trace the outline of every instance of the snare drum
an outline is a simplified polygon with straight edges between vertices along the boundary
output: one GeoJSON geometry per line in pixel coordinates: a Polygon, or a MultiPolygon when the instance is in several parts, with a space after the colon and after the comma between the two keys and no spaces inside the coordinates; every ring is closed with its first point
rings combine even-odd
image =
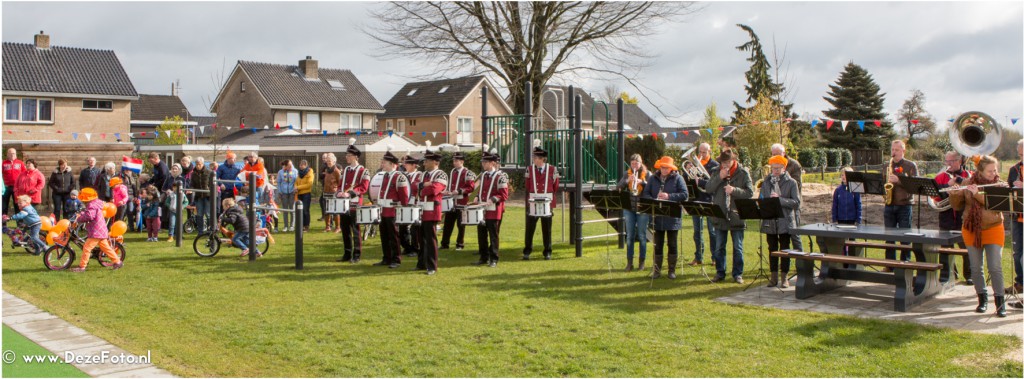
{"type": "Polygon", "coordinates": [[[340,214],[349,212],[352,199],[346,198],[328,198],[326,201],[326,209],[325,213],[330,214],[340,214]]]}
{"type": "Polygon", "coordinates": [[[381,207],[374,205],[369,206],[363,206],[357,207],[356,212],[356,220],[357,224],[365,225],[370,224],[376,224],[380,222],[381,207]]]}
{"type": "Polygon", "coordinates": [[[461,223],[464,225],[476,225],[484,223],[485,205],[468,205],[462,208],[462,218],[461,223]]]}
{"type": "Polygon", "coordinates": [[[454,196],[443,196],[441,202],[441,211],[445,213],[453,211],[455,208],[455,201],[454,196]]]}
{"type": "Polygon", "coordinates": [[[378,172],[370,179],[369,194],[371,200],[376,201],[379,199],[383,184],[383,181],[385,174],[384,172],[378,172]]]}
{"type": "Polygon", "coordinates": [[[418,206],[407,206],[403,207],[396,207],[396,219],[395,223],[401,225],[407,225],[416,224],[420,222],[422,213],[422,208],[418,206]]]}
{"type": "Polygon", "coordinates": [[[552,217],[551,204],[551,198],[532,198],[528,203],[528,215],[532,217],[552,217]]]}

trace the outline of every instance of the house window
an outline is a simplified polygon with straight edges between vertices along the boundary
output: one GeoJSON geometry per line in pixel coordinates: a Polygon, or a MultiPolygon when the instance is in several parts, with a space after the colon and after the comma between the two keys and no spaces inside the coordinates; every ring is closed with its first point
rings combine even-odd
{"type": "Polygon", "coordinates": [[[415,119],[411,119],[410,121],[409,119],[409,126],[416,126],[416,121],[415,119]]]}
{"type": "Polygon", "coordinates": [[[53,99],[23,98],[7,98],[5,104],[5,112],[4,119],[8,121],[37,122],[52,122],[53,118],[53,99]]]}
{"type": "Polygon", "coordinates": [[[344,86],[340,81],[336,80],[327,80],[327,82],[331,87],[332,89],[337,90],[345,90],[344,86]]]}
{"type": "Polygon", "coordinates": [[[310,130],[321,130],[320,113],[318,112],[308,112],[306,115],[306,125],[305,129],[310,130]]]}
{"type": "Polygon", "coordinates": [[[112,110],[112,100],[83,100],[83,104],[82,106],[83,110],[112,110]]]}
{"type": "Polygon", "coordinates": [[[472,117],[459,117],[457,121],[458,139],[458,144],[467,144],[472,143],[473,139],[472,117]]]}
{"type": "Polygon", "coordinates": [[[409,92],[408,92],[407,96],[412,96],[416,93],[418,89],[416,88],[413,89],[409,92]]]}
{"type": "Polygon", "coordinates": [[[340,129],[363,129],[362,120],[362,114],[353,114],[342,113],[340,116],[340,129]]]}
{"type": "Polygon", "coordinates": [[[301,129],[301,116],[299,112],[287,112],[286,118],[287,125],[297,128],[301,129]]]}
{"type": "Polygon", "coordinates": [[[448,90],[450,86],[446,85],[445,84],[438,92],[439,94],[444,93],[448,90]]]}
{"type": "Polygon", "coordinates": [[[240,83],[240,92],[243,92],[243,94],[246,90],[246,84],[244,81],[240,83]]]}
{"type": "Polygon", "coordinates": [[[396,131],[403,134],[405,133],[405,121],[403,120],[398,120],[397,123],[397,129],[396,131]]]}
{"type": "Polygon", "coordinates": [[[393,130],[393,123],[391,119],[387,119],[385,125],[386,123],[386,130],[393,130]]]}

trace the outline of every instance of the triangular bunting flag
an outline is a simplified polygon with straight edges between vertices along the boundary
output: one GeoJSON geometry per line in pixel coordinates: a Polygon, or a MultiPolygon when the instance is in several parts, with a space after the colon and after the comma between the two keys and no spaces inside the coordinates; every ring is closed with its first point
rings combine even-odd
{"type": "Polygon", "coordinates": [[[205,128],[205,126],[199,126],[200,134],[204,134],[205,128]]]}
{"type": "Polygon", "coordinates": [[[672,132],[673,138],[678,138],[678,136],[677,132],[672,132]]]}
{"type": "Polygon", "coordinates": [[[858,120],[857,122],[860,130],[863,132],[864,131],[865,121],[863,120],[858,120]]]}
{"type": "Polygon", "coordinates": [[[845,129],[849,121],[850,120],[842,120],[840,121],[842,130],[845,131],[845,129]]]}
{"type": "Polygon", "coordinates": [[[637,138],[640,138],[638,139],[643,140],[643,135],[639,135],[638,133],[637,138]]]}
{"type": "Polygon", "coordinates": [[[114,133],[115,138],[119,140],[120,138],[121,140],[121,136],[120,133],[114,133]]]}
{"type": "Polygon", "coordinates": [[[662,135],[663,139],[667,139],[667,133],[662,133],[662,135]]]}
{"type": "Polygon", "coordinates": [[[874,125],[875,123],[876,127],[881,127],[882,123],[882,121],[880,120],[874,120],[874,125]]]}
{"type": "Polygon", "coordinates": [[[914,125],[917,125],[919,122],[919,120],[915,119],[909,121],[914,125]]]}
{"type": "Polygon", "coordinates": [[[87,141],[91,141],[91,137],[92,133],[84,133],[86,137],[87,141]]]}
{"type": "Polygon", "coordinates": [[[73,131],[72,135],[73,139],[77,140],[78,136],[78,133],[74,133],[73,131]]]}
{"type": "Polygon", "coordinates": [[[707,128],[709,129],[706,129],[709,134],[709,135],[713,135],[713,130],[711,128],[707,128]]]}
{"type": "Polygon", "coordinates": [[[243,129],[245,128],[245,126],[244,121],[243,123],[240,123],[240,127],[238,128],[243,129]]]}
{"type": "Polygon", "coordinates": [[[275,123],[275,129],[280,129],[280,127],[279,123],[275,123]]]}
{"type": "Polygon", "coordinates": [[[436,138],[437,134],[437,132],[432,132],[431,135],[432,133],[432,138],[436,138]]]}
{"type": "Polygon", "coordinates": [[[251,130],[254,135],[258,130],[257,128],[256,128],[252,128],[249,130],[251,130]]]}
{"type": "Polygon", "coordinates": [[[948,119],[949,120],[947,121],[951,123],[955,121],[953,120],[955,119],[952,118],[948,119]]]}
{"type": "Polygon", "coordinates": [[[443,136],[446,136],[447,133],[445,132],[441,132],[442,137],[443,136]]]}
{"type": "Polygon", "coordinates": [[[322,133],[323,136],[326,136],[327,135],[327,131],[325,130],[323,130],[322,133]]]}
{"type": "Polygon", "coordinates": [[[693,132],[698,136],[700,136],[699,130],[694,130],[693,132]]]}
{"type": "Polygon", "coordinates": [[[689,133],[689,131],[683,131],[684,136],[685,135],[688,135],[689,133]]]}
{"type": "Polygon", "coordinates": [[[213,129],[216,129],[217,128],[217,124],[215,123],[214,123],[211,125],[213,129]]]}
{"type": "Polygon", "coordinates": [[[227,126],[226,128],[229,132],[232,128],[231,126],[227,126]]]}
{"type": "Polygon", "coordinates": [[[171,136],[172,131],[170,130],[166,130],[165,132],[167,135],[169,139],[171,136]]]}
{"type": "Polygon", "coordinates": [[[101,139],[105,139],[106,137],[106,133],[101,133],[101,139]]]}
{"type": "Polygon", "coordinates": [[[1019,121],[1019,118],[1011,118],[1011,122],[1013,126],[1014,125],[1019,121]]]}
{"type": "Polygon", "coordinates": [[[289,124],[288,127],[289,131],[290,130],[294,129],[293,125],[289,124]]]}
{"type": "Polygon", "coordinates": [[[819,122],[819,120],[817,119],[815,119],[811,121],[811,126],[809,126],[813,129],[819,122]]]}
{"type": "Polygon", "coordinates": [[[269,130],[269,126],[267,125],[265,125],[264,128],[264,130],[269,130]]]}
{"type": "Polygon", "coordinates": [[[356,133],[357,137],[359,135],[361,135],[361,131],[357,131],[356,133]]]}
{"type": "Polygon", "coordinates": [[[388,135],[389,137],[393,137],[393,131],[388,131],[388,135]]]}

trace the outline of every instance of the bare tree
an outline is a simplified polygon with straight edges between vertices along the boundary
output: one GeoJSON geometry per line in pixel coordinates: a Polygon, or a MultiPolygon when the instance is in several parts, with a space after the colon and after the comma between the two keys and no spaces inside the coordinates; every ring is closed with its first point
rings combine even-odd
{"type": "MultiPolygon", "coordinates": [[[[523,112],[524,84],[529,80],[534,94],[540,94],[546,83],[556,76],[593,74],[621,77],[635,85],[633,80],[652,56],[643,51],[641,40],[655,34],[661,25],[683,15],[695,12],[699,7],[691,3],[667,2],[392,2],[370,13],[374,23],[363,32],[383,45],[378,57],[410,57],[429,64],[433,69],[431,76],[477,75],[485,73],[505,85],[510,92],[509,103],[519,112],[523,112]]],[[[539,96],[535,96],[535,107],[539,105],[539,96]]]]}
{"type": "Polygon", "coordinates": [[[605,86],[603,91],[604,101],[610,104],[615,103],[620,97],[623,91],[616,85],[610,84],[605,86]]]}
{"type": "Polygon", "coordinates": [[[897,113],[897,119],[900,124],[906,126],[906,128],[895,127],[901,134],[907,136],[908,143],[913,147],[917,146],[917,139],[922,138],[935,131],[936,124],[933,118],[925,109],[926,96],[920,89],[913,89],[909,98],[905,100],[901,108],[897,113]]]}

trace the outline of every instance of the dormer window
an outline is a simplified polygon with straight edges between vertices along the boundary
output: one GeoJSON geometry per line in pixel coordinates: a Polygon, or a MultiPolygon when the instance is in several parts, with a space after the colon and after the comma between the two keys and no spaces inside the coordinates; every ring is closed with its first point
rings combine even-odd
{"type": "Polygon", "coordinates": [[[408,96],[412,96],[417,92],[418,88],[415,88],[411,90],[407,95],[408,96]]]}
{"type": "Polygon", "coordinates": [[[444,93],[448,90],[450,86],[448,85],[444,85],[438,92],[439,94],[444,93]]]}
{"type": "Polygon", "coordinates": [[[340,81],[336,80],[327,80],[327,82],[331,87],[332,89],[337,90],[345,90],[344,86],[340,81]]]}

